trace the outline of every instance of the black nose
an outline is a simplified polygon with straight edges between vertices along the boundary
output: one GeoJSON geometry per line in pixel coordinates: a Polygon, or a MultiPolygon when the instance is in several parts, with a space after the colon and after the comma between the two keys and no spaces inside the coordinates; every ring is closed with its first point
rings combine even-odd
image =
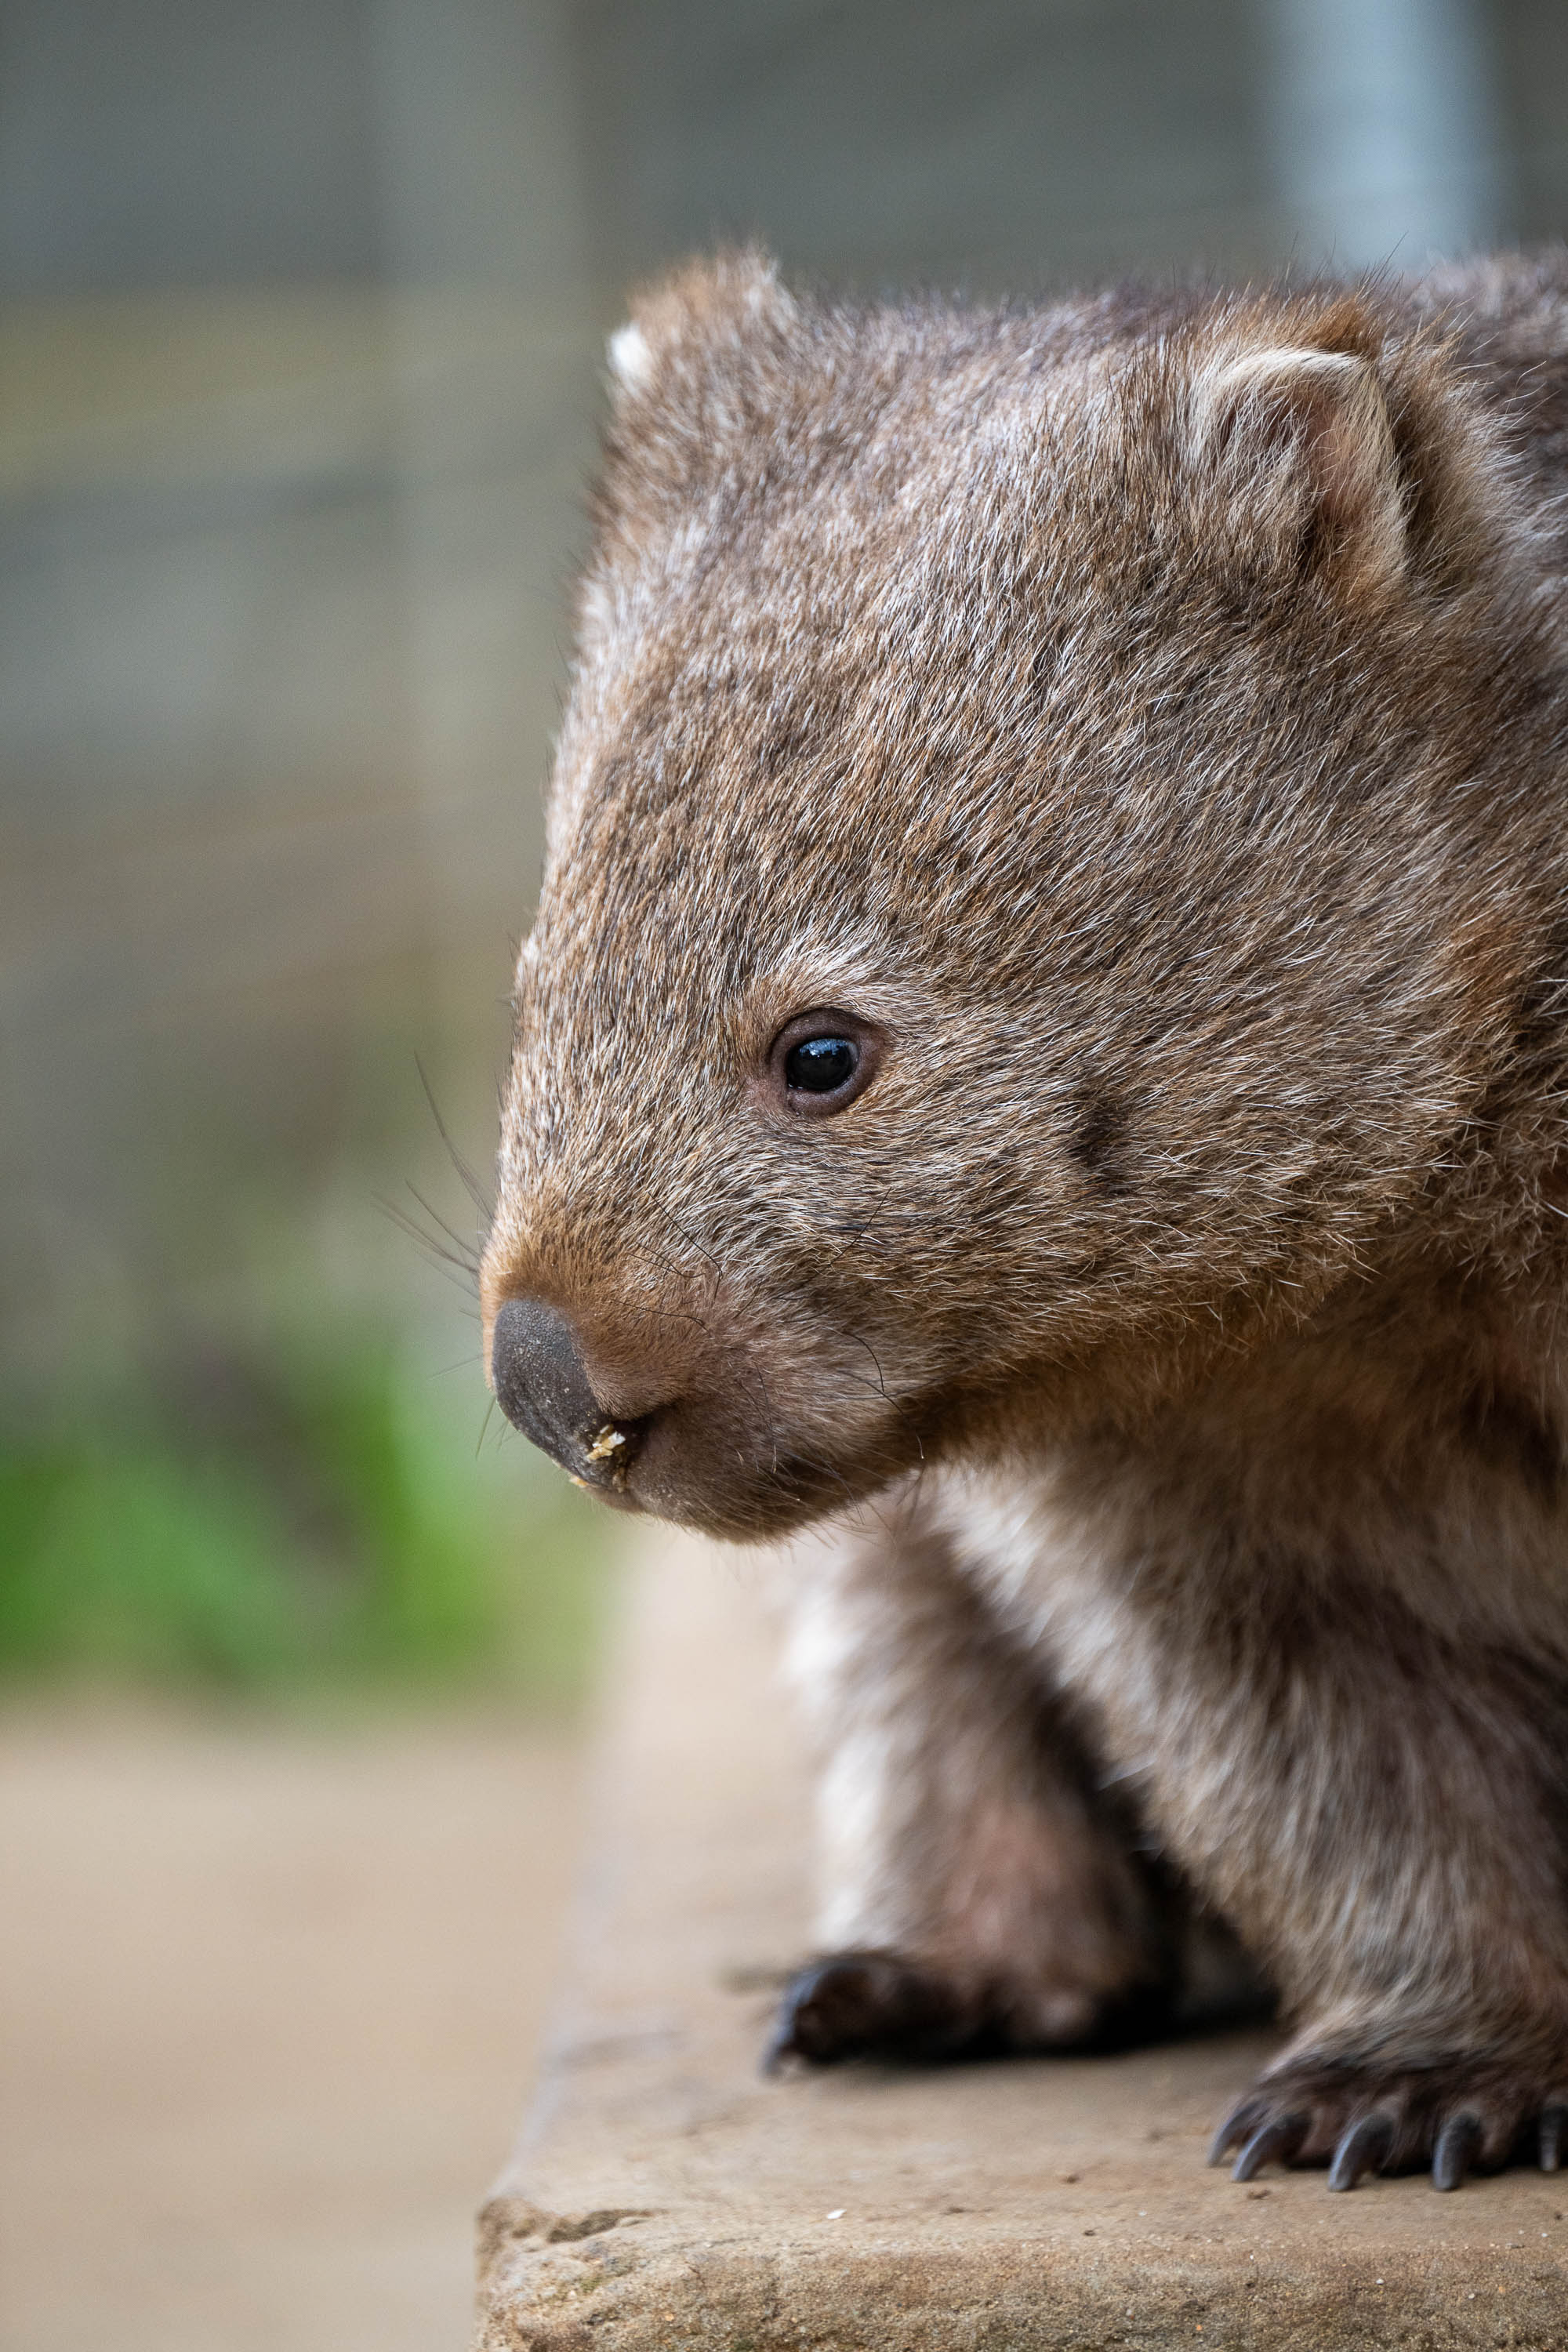
{"type": "Polygon", "coordinates": [[[496,1396],[509,1421],[563,1467],[584,1482],[615,1488],[622,1480],[635,1445],[637,1424],[622,1424],[607,1415],[593,1391],[569,1322],[556,1309],[540,1301],[520,1297],[502,1304],[495,1319],[490,1366],[496,1396]]]}

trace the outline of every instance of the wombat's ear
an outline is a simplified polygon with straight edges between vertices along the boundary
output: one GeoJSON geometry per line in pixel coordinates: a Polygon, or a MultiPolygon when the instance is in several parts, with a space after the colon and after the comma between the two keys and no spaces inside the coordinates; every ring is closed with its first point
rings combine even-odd
{"type": "Polygon", "coordinates": [[[1406,515],[1394,437],[1383,389],[1372,361],[1351,353],[1309,347],[1269,346],[1215,361],[1199,372],[1192,387],[1193,457],[1205,506],[1228,552],[1251,569],[1319,568],[1351,590],[1375,593],[1394,584],[1406,562],[1406,515]]]}
{"type": "Polygon", "coordinates": [[[751,247],[689,264],[635,299],[628,320],[609,339],[608,354],[613,393],[617,404],[647,398],[667,372],[689,371],[789,328],[797,315],[794,299],[781,284],[773,259],[759,247],[751,247]]]}
{"type": "Polygon", "coordinates": [[[725,462],[738,437],[765,426],[775,410],[799,329],[800,309],[779,279],[774,261],[758,248],[750,247],[688,265],[635,299],[629,320],[610,339],[608,347],[612,417],[607,441],[607,488],[614,504],[618,475],[629,478],[639,488],[687,488],[725,462]]]}
{"type": "Polygon", "coordinates": [[[609,340],[608,353],[612,392],[617,409],[648,400],[661,386],[676,389],[681,377],[689,382],[787,330],[796,318],[796,304],[778,278],[776,263],[759,247],[751,247],[689,264],[634,299],[629,319],[609,340]]]}

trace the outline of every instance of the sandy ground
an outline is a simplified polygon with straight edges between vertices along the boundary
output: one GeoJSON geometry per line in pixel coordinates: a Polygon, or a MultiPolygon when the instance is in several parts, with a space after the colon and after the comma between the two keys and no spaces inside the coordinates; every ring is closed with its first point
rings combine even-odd
{"type": "Polygon", "coordinates": [[[553,1979],[574,1856],[580,1799],[579,1743],[568,1734],[458,1720],[316,1728],[31,1706],[0,1718],[0,2338],[17,2352],[458,2352],[468,2339],[472,2212],[502,2159],[522,2104],[553,1979]]]}

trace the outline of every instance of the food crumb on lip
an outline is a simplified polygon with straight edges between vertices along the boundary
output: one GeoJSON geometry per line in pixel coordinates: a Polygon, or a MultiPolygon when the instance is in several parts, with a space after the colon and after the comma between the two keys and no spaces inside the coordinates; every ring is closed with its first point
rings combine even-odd
{"type": "Polygon", "coordinates": [[[614,1423],[606,1421],[585,1450],[585,1459],[590,1463],[597,1463],[607,1459],[626,1444],[626,1433],[614,1423]]]}

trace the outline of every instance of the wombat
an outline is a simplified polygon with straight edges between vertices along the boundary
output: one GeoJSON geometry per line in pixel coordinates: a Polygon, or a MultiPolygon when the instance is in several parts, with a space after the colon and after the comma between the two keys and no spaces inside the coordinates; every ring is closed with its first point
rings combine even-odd
{"type": "Polygon", "coordinates": [[[821,1724],[827,1893],[818,1954],[784,1995],[775,2055],[1095,2046],[1182,2016],[1234,1938],[1281,2003],[1290,2039],[1219,2131],[1215,2157],[1330,2165],[1330,2185],[1427,2165],[1439,2189],[1517,2157],[1555,2168],[1568,2129],[1568,257],[1486,262],[1419,281],[1109,294],[1047,308],[866,307],[799,297],[753,252],[690,267],[641,301],[612,345],[613,405],[552,797],[542,901],[517,972],[517,1031],[482,1290],[490,1379],[507,1415],[607,1501],[745,1541],[831,1521],[845,1533],[799,1549],[794,1664],[821,1724]]]}

